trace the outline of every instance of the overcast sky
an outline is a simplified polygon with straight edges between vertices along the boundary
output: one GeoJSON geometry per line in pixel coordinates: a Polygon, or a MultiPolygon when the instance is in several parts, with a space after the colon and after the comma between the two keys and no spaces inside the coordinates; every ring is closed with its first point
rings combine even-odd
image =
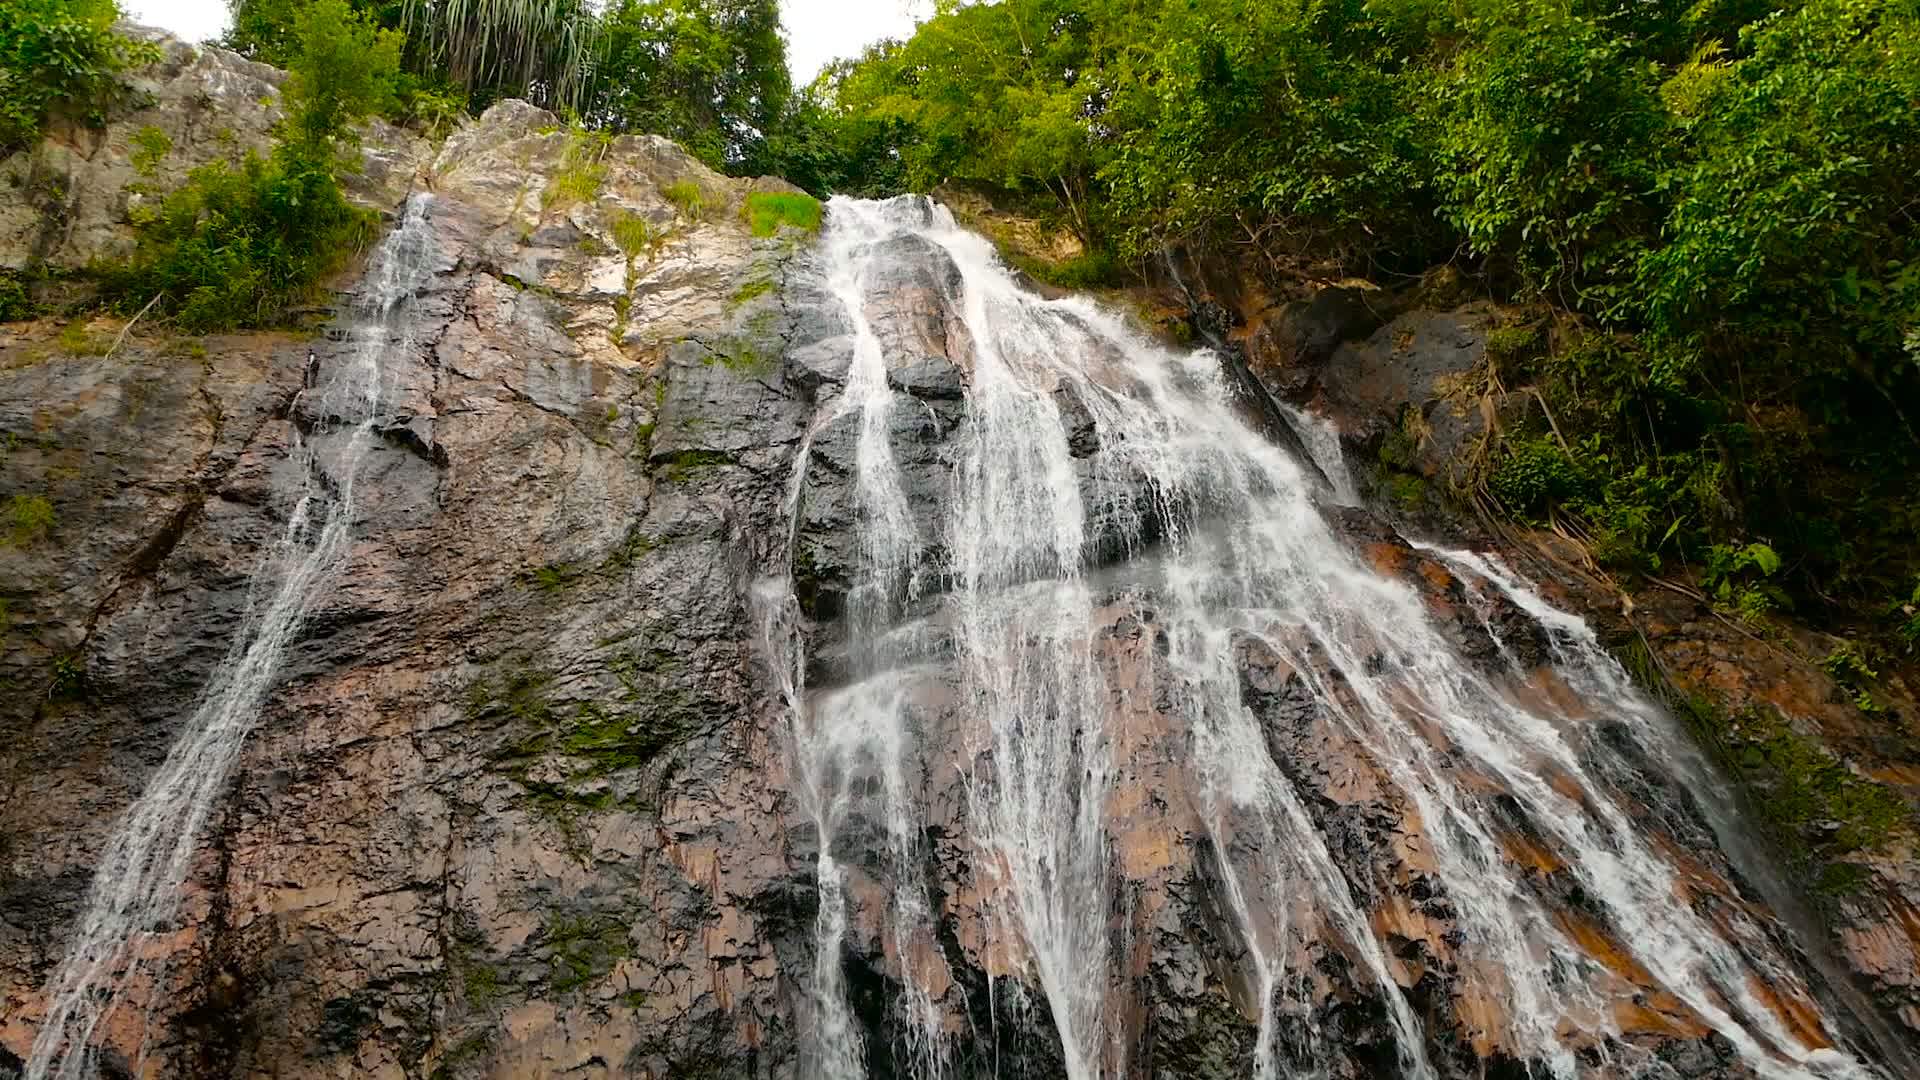
{"type": "MultiPolygon", "coordinates": [[[[924,15],[932,8],[929,0],[780,0],[789,40],[789,60],[797,86],[811,80],[821,67],[836,57],[854,55],[871,42],[908,34],[914,26],[913,11],[924,15]]],[[[226,28],[228,12],[225,0],[121,0],[122,8],[137,21],[164,27],[187,40],[196,42],[220,35],[226,28]]]]}

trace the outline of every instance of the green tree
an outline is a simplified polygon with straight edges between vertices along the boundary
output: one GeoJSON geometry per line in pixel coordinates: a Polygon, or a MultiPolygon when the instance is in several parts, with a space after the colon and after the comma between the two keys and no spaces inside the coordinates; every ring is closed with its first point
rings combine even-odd
{"type": "MultiPolygon", "coordinates": [[[[309,0],[228,0],[230,19],[229,29],[221,41],[222,45],[252,59],[282,67],[292,64],[300,52],[300,38],[295,19],[309,0]]],[[[369,18],[379,27],[390,30],[401,29],[404,16],[404,0],[352,0],[353,9],[369,18]]]]}
{"type": "Polygon", "coordinates": [[[1107,112],[1117,150],[1100,172],[1131,246],[1145,253],[1173,240],[1192,244],[1213,233],[1271,254],[1332,254],[1351,262],[1397,248],[1402,262],[1428,253],[1433,208],[1426,194],[1429,149],[1421,146],[1417,104],[1428,83],[1405,74],[1383,29],[1358,0],[1256,6],[1240,0],[1198,0],[1166,6],[1151,21],[1150,39],[1166,45],[1136,52],[1107,112]]]}
{"type": "Polygon", "coordinates": [[[1083,239],[1096,238],[1096,174],[1109,147],[1101,120],[1112,88],[1103,47],[1125,41],[1107,32],[1123,22],[1110,16],[1132,6],[1121,0],[1009,0],[944,10],[904,43],[871,52],[842,82],[839,100],[868,123],[894,127],[904,135],[897,148],[909,184],[924,189],[950,179],[988,184],[1019,193],[1051,196],[1083,239]]]}
{"type": "Polygon", "coordinates": [[[1465,22],[1472,44],[1442,67],[1429,123],[1437,134],[1437,178],[1443,214],[1478,253],[1517,270],[1523,283],[1534,290],[1563,289],[1558,298],[1575,303],[1580,288],[1606,289],[1637,254],[1658,216],[1656,182],[1666,146],[1666,113],[1658,93],[1659,70],[1610,27],[1610,20],[1577,15],[1561,0],[1511,0],[1465,22]]]}
{"type": "Polygon", "coordinates": [[[283,144],[294,154],[317,164],[337,169],[340,159],[337,142],[358,145],[352,125],[387,108],[393,98],[404,35],[380,28],[368,15],[354,10],[347,0],[314,0],[295,14],[294,24],[301,51],[289,63],[290,78],[283,93],[287,114],[282,134],[283,144]]]}
{"type": "Polygon", "coordinates": [[[841,85],[856,62],[845,60],[827,66],[810,85],[792,95],[787,109],[768,136],[764,151],[764,172],[779,175],[819,197],[838,192],[859,197],[886,197],[906,190],[905,168],[895,148],[905,139],[897,121],[875,119],[840,102],[841,85]]]}
{"type": "Polygon", "coordinates": [[[615,130],[654,133],[673,138],[714,167],[749,172],[767,163],[766,142],[784,118],[792,91],[775,0],[621,0],[604,18],[604,42],[587,119],[596,126],[615,130]]]}
{"type": "Polygon", "coordinates": [[[551,108],[583,110],[600,48],[600,24],[590,0],[404,0],[403,25],[411,40],[412,69],[431,80],[441,78],[463,91],[477,108],[504,97],[521,97],[551,108]]]}

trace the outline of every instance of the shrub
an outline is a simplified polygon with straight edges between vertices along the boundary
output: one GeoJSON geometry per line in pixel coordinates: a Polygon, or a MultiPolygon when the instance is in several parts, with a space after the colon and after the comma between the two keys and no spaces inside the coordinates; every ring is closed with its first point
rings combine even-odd
{"type": "Polygon", "coordinates": [[[120,13],[113,0],[0,0],[0,153],[22,146],[37,138],[52,109],[96,125],[104,121],[106,111],[121,92],[120,75],[131,66],[157,58],[157,51],[150,45],[118,36],[112,28],[120,13]]]}
{"type": "Polygon", "coordinates": [[[32,297],[27,279],[15,271],[0,269],[0,323],[19,321],[32,318],[38,313],[38,306],[32,297]]]}
{"type": "Polygon", "coordinates": [[[1505,447],[1505,454],[1488,478],[1488,489],[1514,514],[1533,514],[1542,512],[1555,502],[1567,499],[1581,492],[1585,486],[1584,476],[1569,456],[1557,443],[1545,438],[1510,440],[1505,447]]]}
{"type": "Polygon", "coordinates": [[[354,165],[343,157],[356,141],[350,126],[389,102],[399,57],[400,36],[377,28],[343,0],[315,0],[293,18],[302,50],[292,63],[284,99],[288,112],[277,144],[266,158],[250,152],[237,162],[214,162],[197,169],[139,225],[139,245],[133,264],[113,285],[127,304],[137,305],[156,295],[184,329],[197,333],[272,322],[306,296],[366,238],[372,216],[346,202],[336,174],[354,165]]]}
{"type": "Polygon", "coordinates": [[[163,294],[165,307],[190,334],[272,323],[285,309],[309,296],[322,276],[336,267],[368,233],[369,215],[346,202],[330,169],[278,152],[266,159],[250,152],[240,163],[212,162],[193,171],[184,186],[167,197],[142,230],[135,268],[118,287],[137,303],[142,296],[163,294]]]}
{"type": "Polygon", "coordinates": [[[770,237],[784,227],[791,226],[810,232],[819,230],[822,218],[822,206],[819,201],[803,193],[755,192],[747,196],[744,213],[754,237],[770,237]]]}
{"type": "Polygon", "coordinates": [[[150,179],[156,176],[160,164],[172,150],[172,140],[164,131],[150,124],[140,129],[131,139],[130,163],[139,176],[150,179]]]}

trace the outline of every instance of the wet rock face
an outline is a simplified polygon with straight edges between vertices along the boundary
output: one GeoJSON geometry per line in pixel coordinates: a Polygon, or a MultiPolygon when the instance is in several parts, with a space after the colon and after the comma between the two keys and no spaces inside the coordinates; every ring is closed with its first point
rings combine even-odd
{"type": "MultiPolygon", "coordinates": [[[[932,250],[874,289],[864,317],[886,351],[887,425],[874,433],[831,404],[846,391],[857,333],[805,237],[750,238],[737,217],[749,184],[716,176],[662,140],[623,136],[608,147],[606,185],[590,203],[551,204],[546,184],[568,148],[551,115],[509,101],[448,141],[433,164],[434,275],[413,302],[414,346],[390,348],[350,564],[306,626],[191,863],[181,927],[149,942],[168,961],[107,1020],[107,1060],[154,1076],[807,1077],[822,839],[802,800],[759,590],[792,564],[813,693],[844,691],[858,671],[861,439],[892,453],[923,556],[906,583],[928,674],[908,709],[917,800],[929,809],[910,843],[931,929],[904,942],[889,931],[900,885],[874,768],[844,767],[847,934],[835,957],[870,1076],[906,1075],[915,1062],[903,991],[920,991],[950,1039],[950,1076],[1055,1079],[1067,1071],[1054,1015],[994,921],[1005,902],[970,837],[968,705],[938,601],[953,571],[942,524],[970,399],[973,346],[955,310],[958,271],[932,250]],[[707,193],[696,219],[662,193],[683,180],[707,193]],[[638,218],[657,242],[623,252],[613,225],[638,218]]],[[[0,495],[41,494],[56,520],[0,542],[0,679],[0,890],[0,1075],[26,1054],[106,832],[156,768],[231,645],[263,547],[286,520],[289,447],[325,428],[322,397],[303,393],[350,358],[353,341],[259,334],[185,343],[138,331],[113,358],[66,357],[45,325],[0,328],[0,495]]],[[[1232,910],[1240,871],[1263,854],[1256,830],[1205,804],[1180,685],[1165,677],[1170,631],[1131,583],[1156,572],[1157,493],[1115,464],[1122,441],[1064,384],[1051,395],[1086,504],[1100,605],[1088,660],[1102,671],[1116,776],[1106,796],[1110,892],[1126,899],[1107,929],[1113,1056],[1127,1076],[1210,1080],[1249,1075],[1263,992],[1232,910]]],[[[1462,942],[1460,905],[1434,869],[1432,831],[1333,707],[1352,691],[1324,650],[1241,635],[1229,642],[1231,679],[1387,955],[1386,979],[1421,1019],[1439,1076],[1521,1076],[1538,1067],[1502,1046],[1502,974],[1462,942]]],[[[1626,956],[1519,802],[1493,794],[1503,855],[1563,921],[1616,1013],[1573,1044],[1588,1075],[1745,1076],[1725,1045],[1626,956]]],[[[1355,1080],[1399,1071],[1389,998],[1329,915],[1302,910],[1288,927],[1276,1043],[1282,1063],[1355,1080]]],[[[1329,523],[1374,569],[1411,589],[1474,672],[1512,695],[1573,695],[1545,669],[1562,641],[1516,605],[1362,511],[1322,507],[1329,523]]],[[[1684,851],[1702,906],[1771,928],[1684,794],[1655,789],[1635,732],[1597,731],[1582,750],[1621,787],[1646,792],[1641,828],[1684,851]]],[[[1307,331],[1357,316],[1334,303],[1301,324],[1307,331]]],[[[1885,982],[1898,981],[1896,945],[1874,941],[1885,982]]]]}
{"type": "MultiPolygon", "coordinates": [[[[414,303],[418,347],[384,354],[379,441],[358,481],[361,515],[350,565],[307,624],[192,863],[180,931],[152,943],[169,957],[161,985],[136,985],[103,1029],[107,1061],[133,1059],[144,1005],[155,1006],[147,1069],[157,1075],[553,1075],[598,1061],[623,1076],[790,1075],[794,1036],[784,971],[807,920],[784,859],[778,745],[758,720],[767,695],[742,597],[773,539],[800,415],[785,385],[694,343],[666,357],[694,329],[730,358],[751,343],[778,357],[783,326],[736,301],[747,281],[776,279],[794,253],[793,237],[755,244],[736,217],[744,188],[649,140],[624,140],[610,151],[608,191],[592,206],[543,206],[544,182],[565,149],[551,116],[508,105],[449,147],[436,178],[437,273],[414,303]],[[629,270],[609,231],[623,212],[654,222],[660,242],[629,270]],[[711,221],[687,220],[660,191],[685,176],[709,189],[711,221]],[[522,161],[523,200],[493,200],[499,159],[522,161]],[[625,291],[631,313],[617,343],[615,300],[625,291]]],[[[45,496],[56,518],[46,530],[0,545],[6,607],[0,758],[0,1047],[23,1059],[105,833],[160,761],[230,645],[264,543],[283,526],[289,445],[324,419],[303,387],[349,361],[354,341],[247,335],[185,343],[137,330],[111,359],[67,357],[52,326],[6,327],[0,371],[0,493],[45,496]]]]}

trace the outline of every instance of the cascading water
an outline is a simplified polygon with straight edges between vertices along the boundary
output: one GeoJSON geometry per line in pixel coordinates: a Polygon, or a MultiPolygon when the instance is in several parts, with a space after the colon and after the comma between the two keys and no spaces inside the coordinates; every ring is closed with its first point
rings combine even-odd
{"type": "MultiPolygon", "coordinates": [[[[1260,1019],[1247,1074],[1263,1078],[1307,1072],[1335,1048],[1286,1019],[1309,1015],[1296,958],[1315,941],[1346,956],[1351,980],[1383,1003],[1400,1076],[1434,1076],[1421,1021],[1397,983],[1391,950],[1246,701],[1236,653],[1260,647],[1294,673],[1334,730],[1377,768],[1420,831],[1434,876],[1457,915],[1459,960],[1500,1005],[1487,1038],[1511,1056],[1571,1077],[1595,1062],[1577,1057],[1572,1034],[1618,1032],[1614,1000],[1634,993],[1598,962],[1503,849],[1493,793],[1568,873],[1631,967],[1763,1077],[1872,1076],[1843,1051],[1812,1047],[1756,991],[1756,984],[1807,998],[1796,967],[1736,904],[1708,915],[1689,902],[1674,855],[1642,834],[1599,728],[1623,725],[1656,762],[1676,743],[1672,726],[1598,649],[1581,621],[1553,609],[1502,566],[1478,555],[1436,551],[1478,598],[1501,594],[1542,623],[1556,654],[1546,677],[1508,656],[1506,673],[1477,668],[1460,655],[1412,587],[1369,566],[1327,522],[1303,468],[1241,418],[1213,355],[1160,349],[1087,300],[1045,301],[1022,290],[980,239],[923,198],[832,202],[823,246],[831,288],[849,312],[853,356],[842,390],[824,400],[812,432],[858,417],[854,465],[859,555],[848,591],[846,677],[832,688],[810,688],[792,582],[765,582],[759,595],[768,646],[789,705],[798,796],[818,829],[819,907],[807,1075],[850,1080],[867,1068],[839,969],[848,924],[847,865],[880,865],[893,888],[883,917],[908,990],[893,1020],[912,1045],[895,1070],[921,1078],[945,1075],[958,1032],[918,990],[914,941],[932,934],[914,760],[929,732],[910,707],[916,690],[944,678],[958,721],[972,869],[988,901],[992,943],[1044,997],[1070,1080],[1133,1076],[1118,989],[1127,979],[1112,930],[1128,901],[1115,886],[1107,814],[1123,752],[1112,716],[1122,692],[1095,642],[1097,624],[1119,606],[1165,633],[1151,663],[1154,706],[1186,731],[1186,770],[1260,1019]],[[911,506],[890,435],[892,412],[926,405],[889,385],[890,375],[924,358],[886,350],[868,318],[905,260],[950,263],[939,299],[962,327],[947,334],[967,385],[944,491],[928,510],[911,506]],[[886,827],[847,835],[852,794],[874,797],[886,827]],[[1088,455],[1075,415],[1091,419],[1100,450],[1088,455]],[[1095,572],[1118,553],[1127,559],[1122,573],[1095,572]]],[[[813,435],[797,461],[790,502],[797,521],[805,498],[813,435]]],[[[1346,502],[1352,492],[1331,442],[1320,464],[1346,502]]]]}
{"type": "Polygon", "coordinates": [[[162,960],[147,942],[171,931],[188,868],[203,828],[304,619],[345,562],[355,515],[355,480],[378,437],[374,429],[381,397],[383,356],[411,347],[411,299],[433,272],[435,257],[428,194],[412,197],[399,224],[373,256],[360,302],[352,359],[323,386],[304,389],[296,411],[314,419],[309,432],[297,436],[293,454],[300,486],[292,495],[285,527],[257,570],[233,646],[158,772],[114,827],[107,841],[68,951],[48,986],[48,1012],[29,1053],[25,1080],[82,1080],[98,1074],[96,1033],[128,989],[155,978],[162,960]]]}

